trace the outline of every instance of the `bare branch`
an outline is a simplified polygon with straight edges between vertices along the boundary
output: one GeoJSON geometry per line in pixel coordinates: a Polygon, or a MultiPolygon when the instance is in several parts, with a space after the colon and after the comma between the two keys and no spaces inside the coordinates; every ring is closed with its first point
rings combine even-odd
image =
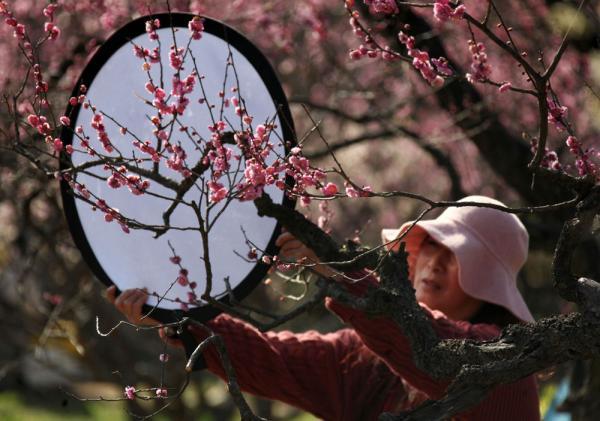
{"type": "Polygon", "coordinates": [[[214,345],[221,360],[222,367],[225,371],[227,378],[227,383],[229,391],[234,401],[240,412],[241,419],[245,421],[264,421],[265,419],[254,415],[243,396],[237,380],[235,370],[228,355],[223,339],[205,326],[195,321],[189,321],[210,334],[194,351],[187,362],[186,369],[189,372],[194,365],[194,362],[209,345],[214,345]]]}

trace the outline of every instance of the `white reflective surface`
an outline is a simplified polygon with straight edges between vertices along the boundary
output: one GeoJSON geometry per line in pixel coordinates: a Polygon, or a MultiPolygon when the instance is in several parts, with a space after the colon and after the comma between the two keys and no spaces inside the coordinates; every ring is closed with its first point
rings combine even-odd
{"type": "MultiPolygon", "coordinates": [[[[182,259],[181,263],[189,272],[188,280],[197,282],[198,297],[204,290],[206,275],[204,259],[210,258],[213,275],[213,297],[226,291],[224,280],[228,276],[233,288],[243,280],[255,264],[244,261],[234,251],[245,256],[248,251],[241,228],[245,230],[248,238],[260,248],[265,249],[276,224],[275,219],[258,217],[253,202],[232,201],[216,221],[209,235],[209,256],[204,255],[202,242],[199,231],[170,231],[157,239],[149,231],[133,230],[126,235],[117,222],[106,223],[102,212],[93,210],[89,204],[76,199],[76,206],[87,240],[104,270],[120,289],[145,287],[173,301],[177,298],[187,302],[188,288],[175,283],[180,268],[168,260],[172,255],[168,240],[182,259]]],[[[156,115],[156,110],[141,99],[153,100],[152,95],[143,88],[148,79],[140,58],[134,56],[132,44],[125,44],[103,66],[88,89],[87,97],[97,109],[112,117],[142,140],[150,140],[155,147],[157,140],[147,116],[156,115]]],[[[204,33],[201,40],[192,41],[190,48],[197,62],[200,74],[205,76],[203,82],[207,97],[215,106],[213,112],[218,120],[221,107],[219,93],[223,88],[226,63],[231,50],[239,80],[235,79],[230,67],[225,90],[226,99],[235,95],[229,89],[239,83],[239,95],[245,100],[248,113],[254,117],[253,127],[276,117],[276,108],[261,77],[246,58],[233,47],[214,35],[204,33]]],[[[108,205],[119,210],[122,214],[145,224],[163,224],[163,212],[172,204],[169,200],[148,195],[134,196],[127,187],[112,190],[104,180],[81,173],[76,180],[84,184],[91,193],[106,200],[108,205]]],[[[204,139],[211,138],[207,126],[212,123],[206,104],[197,103],[202,94],[197,82],[194,92],[189,95],[190,103],[184,115],[179,117],[182,124],[195,128],[204,139]]],[[[132,146],[132,135],[120,135],[118,126],[105,117],[104,122],[108,136],[124,157],[148,157],[132,146]]],[[[165,91],[169,92],[174,71],[169,65],[169,47],[172,43],[171,28],[162,28],[157,31],[161,38],[165,91]]],[[[171,226],[183,229],[198,227],[198,221],[191,207],[179,205],[171,216],[171,226]]],[[[105,152],[90,125],[93,112],[82,108],[74,125],[82,125],[94,150],[105,152]]],[[[171,140],[172,145],[181,142],[188,155],[187,162],[190,169],[197,162],[200,152],[196,151],[188,137],[176,129],[171,140]]],[[[223,109],[223,120],[230,122],[235,130],[240,128],[240,117],[236,115],[233,106],[223,109]]],[[[162,159],[159,173],[179,183],[183,178],[179,173],[168,168],[162,159]]],[[[148,191],[169,198],[175,197],[175,193],[153,181],[148,191]]],[[[202,202],[203,214],[206,208],[199,189],[192,187],[185,196],[186,201],[202,202]]],[[[133,39],[134,43],[152,50],[157,45],[145,34],[133,39]]],[[[76,151],[72,156],[73,165],[78,165],[98,158],[76,151]]],[[[176,36],[178,46],[185,47],[190,39],[188,30],[180,27],[176,36]]],[[[272,186],[266,190],[276,202],[281,202],[284,193],[272,186]]],[[[192,60],[188,55],[181,73],[183,79],[193,70],[192,60]]],[[[156,84],[161,79],[159,64],[153,64],[150,73],[156,84]]],[[[105,179],[110,174],[97,165],[88,171],[105,179]]],[[[160,308],[179,309],[179,303],[164,300],[160,308]]],[[[285,154],[281,142],[271,135],[278,154],[285,154]]],[[[225,202],[221,202],[209,214],[214,219],[225,202]]],[[[152,170],[152,162],[143,162],[140,167],[152,170]]],[[[279,119],[275,119],[278,136],[282,138],[279,119]]],[[[81,150],[79,140],[73,137],[73,147],[81,150]]],[[[148,304],[156,304],[155,297],[148,304]]],[[[221,183],[228,184],[224,176],[221,183]]],[[[232,166],[238,162],[232,159],[232,166]]]]}

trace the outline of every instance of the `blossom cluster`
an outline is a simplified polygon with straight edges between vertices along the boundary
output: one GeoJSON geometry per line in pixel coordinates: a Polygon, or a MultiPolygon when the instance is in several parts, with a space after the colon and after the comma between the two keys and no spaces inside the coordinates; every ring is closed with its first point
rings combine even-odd
{"type": "Polygon", "coordinates": [[[331,233],[330,223],[334,215],[334,211],[330,207],[328,201],[323,201],[319,203],[319,210],[321,213],[317,219],[317,226],[322,230],[327,233],[331,233]]]}
{"type": "Polygon", "coordinates": [[[145,86],[146,90],[154,96],[152,104],[163,116],[168,115],[182,115],[189,104],[189,99],[185,96],[192,92],[194,88],[197,74],[193,72],[182,80],[178,74],[175,74],[172,79],[172,88],[169,95],[174,98],[169,104],[166,102],[167,94],[162,88],[157,87],[151,82],[147,82],[145,86]]]}
{"type": "Polygon", "coordinates": [[[117,189],[123,186],[127,186],[131,193],[137,196],[143,194],[150,186],[150,182],[147,180],[142,180],[139,175],[131,174],[127,174],[127,170],[125,166],[122,166],[117,169],[112,169],[112,175],[108,177],[107,182],[108,186],[114,189],[117,189]]]}
{"type": "Polygon", "coordinates": [[[280,159],[277,159],[272,165],[266,165],[266,161],[270,155],[273,147],[270,137],[270,133],[274,129],[274,125],[270,124],[266,125],[262,124],[256,127],[253,133],[244,135],[237,134],[235,140],[245,159],[244,180],[236,187],[240,191],[239,200],[252,200],[261,196],[265,187],[271,185],[275,184],[283,190],[284,185],[280,175],[284,168],[280,159]]]}
{"type": "Polygon", "coordinates": [[[377,58],[379,55],[379,51],[371,45],[366,45],[362,44],[356,49],[354,49],[349,52],[349,57],[353,60],[357,60],[361,58],[366,56],[370,58],[377,58]]]}
{"type": "Polygon", "coordinates": [[[556,103],[553,99],[547,98],[548,111],[548,115],[547,119],[549,123],[553,124],[557,131],[562,132],[566,127],[566,118],[568,113],[568,109],[566,106],[562,106],[556,103]]]}
{"type": "Polygon", "coordinates": [[[125,219],[121,214],[118,209],[113,208],[108,206],[108,205],[104,199],[99,199],[95,202],[95,206],[91,210],[100,210],[104,215],[104,220],[109,223],[115,221],[119,224],[123,232],[129,234],[130,230],[125,219]]]}
{"type": "Polygon", "coordinates": [[[187,154],[184,148],[180,145],[172,145],[167,141],[163,141],[163,145],[166,151],[170,154],[168,158],[165,163],[167,167],[174,171],[179,172],[182,176],[186,178],[191,176],[192,174],[191,170],[187,166],[186,162],[187,154]]]}
{"type": "Polygon", "coordinates": [[[88,200],[91,196],[91,194],[84,184],[78,182],[72,179],[69,173],[62,174],[56,171],[55,178],[59,180],[62,179],[67,182],[69,186],[73,191],[77,191],[84,199],[88,200]]]}
{"type": "Polygon", "coordinates": [[[350,50],[349,55],[350,59],[357,60],[364,57],[375,58],[381,57],[385,61],[393,61],[399,58],[398,54],[392,50],[389,46],[379,47],[375,42],[371,35],[365,32],[365,31],[361,26],[359,20],[360,14],[356,11],[351,11],[347,5],[349,11],[351,15],[349,22],[352,28],[354,33],[363,43],[356,49],[350,50]]]}
{"type": "Polygon", "coordinates": [[[56,40],[60,35],[61,34],[61,30],[52,22],[46,22],[44,26],[44,31],[48,33],[48,37],[52,40],[56,40]]]}
{"type": "MultiPolygon", "coordinates": [[[[234,186],[234,193],[239,200],[243,201],[252,200],[262,195],[265,186],[274,184],[278,179],[278,175],[281,171],[279,159],[272,165],[266,165],[266,159],[270,156],[273,145],[268,141],[268,134],[273,127],[260,124],[252,133],[249,129],[234,134],[233,138],[241,154],[235,154],[235,160],[245,159],[245,163],[242,180],[234,186]]],[[[233,150],[223,144],[225,123],[221,121],[211,128],[214,130],[211,140],[207,146],[211,148],[206,157],[212,168],[212,180],[207,184],[211,192],[210,200],[216,203],[224,199],[229,193],[229,189],[218,181],[223,173],[230,168],[230,161],[233,156],[233,150]]],[[[241,115],[242,109],[237,99],[233,101],[236,106],[236,112],[241,115]]]]}
{"type": "Polygon", "coordinates": [[[184,61],[183,57],[185,49],[183,48],[176,48],[173,44],[170,48],[169,57],[169,61],[170,65],[174,70],[178,71],[182,70],[183,62],[184,61]]]}
{"type": "Polygon", "coordinates": [[[364,0],[365,5],[369,6],[370,13],[378,14],[389,15],[398,13],[399,11],[395,0],[364,0]]]}
{"type": "MultiPolygon", "coordinates": [[[[130,232],[126,219],[120,214],[119,210],[109,206],[104,199],[98,198],[92,207],[92,211],[101,211],[104,215],[104,220],[109,223],[115,221],[119,224],[123,232],[128,233],[130,232]]],[[[64,180],[73,191],[77,191],[84,199],[89,200],[91,199],[91,194],[84,184],[78,182],[68,173],[62,173],[64,174],[57,173],[56,178],[64,180]]]]}
{"type": "Polygon", "coordinates": [[[490,75],[491,75],[492,69],[488,62],[488,59],[485,47],[483,43],[469,40],[469,49],[472,55],[472,58],[470,67],[472,72],[466,74],[467,80],[471,83],[480,82],[484,82],[488,80],[490,75]]]}
{"type": "Polygon", "coordinates": [[[24,40],[26,35],[26,31],[25,26],[21,23],[19,23],[15,16],[9,10],[6,2],[2,1],[0,4],[0,16],[4,18],[5,24],[13,28],[13,36],[19,40],[24,40]]]}
{"type": "MultiPolygon", "coordinates": [[[[64,146],[62,140],[59,138],[52,138],[52,136],[46,136],[45,140],[47,144],[51,145],[52,149],[53,148],[54,152],[59,153],[62,151],[64,146]]],[[[67,152],[68,154],[72,153],[72,146],[71,148],[67,148],[67,152]]]]}
{"type": "Polygon", "coordinates": [[[409,36],[400,30],[398,37],[399,41],[406,47],[409,56],[413,58],[412,64],[421,74],[426,81],[433,87],[441,87],[444,83],[444,78],[440,75],[449,76],[454,72],[449,67],[447,59],[443,57],[436,59],[430,59],[429,54],[426,52],[415,48],[415,40],[413,36],[409,36]]]}
{"type": "Polygon", "coordinates": [[[212,180],[207,183],[207,187],[209,188],[210,192],[209,200],[214,203],[217,203],[221,201],[226,198],[229,191],[223,184],[212,180]]]}
{"type": "Polygon", "coordinates": [[[146,140],[142,142],[135,140],[132,143],[132,145],[143,153],[149,155],[152,161],[155,162],[159,162],[160,158],[159,154],[149,140],[146,140]]]}
{"type": "MultiPolygon", "coordinates": [[[[135,387],[131,386],[126,386],[124,389],[124,395],[127,400],[134,400],[136,396],[136,391],[135,387]]],[[[155,389],[155,394],[157,398],[166,398],[168,395],[167,389],[163,387],[160,387],[155,389]]],[[[162,353],[161,356],[163,355],[162,353]]]]}
{"type": "Polygon", "coordinates": [[[199,40],[201,37],[204,30],[204,26],[202,18],[195,16],[188,24],[188,29],[190,30],[191,34],[191,38],[195,40],[199,40]]]}
{"type": "MultiPolygon", "coordinates": [[[[174,300],[179,303],[182,310],[187,311],[190,304],[195,304],[199,301],[195,290],[197,287],[197,282],[189,280],[188,276],[189,274],[188,270],[181,265],[181,256],[175,255],[169,258],[170,262],[175,265],[179,266],[179,271],[176,280],[177,283],[183,287],[188,286],[190,289],[187,294],[188,301],[184,302],[178,297],[174,300]]],[[[168,353],[163,359],[163,354],[161,354],[161,361],[164,362],[168,361],[168,353]]]]}
{"type": "MultiPolygon", "coordinates": [[[[592,176],[595,180],[600,180],[600,169],[598,165],[592,161],[595,152],[593,148],[588,149],[584,149],[582,143],[574,136],[568,136],[565,143],[569,151],[575,158],[575,167],[579,176],[592,176]]],[[[560,163],[557,153],[555,151],[549,150],[546,146],[540,166],[555,171],[564,171],[564,169],[560,163]]],[[[535,154],[537,150],[537,139],[533,139],[531,150],[535,154]]],[[[600,153],[596,155],[600,158],[600,153]]]]}
{"type": "Polygon", "coordinates": [[[130,386],[126,386],[124,390],[124,395],[126,399],[130,400],[134,400],[136,391],[135,387],[130,386]]]}
{"type": "Polygon", "coordinates": [[[213,180],[217,181],[222,175],[230,169],[230,159],[232,158],[233,152],[231,148],[227,147],[224,143],[224,132],[226,128],[226,123],[220,119],[215,124],[208,127],[211,132],[211,139],[205,144],[205,156],[202,161],[203,165],[209,166],[212,168],[213,176],[213,180]]]}
{"type": "Polygon", "coordinates": [[[326,173],[321,169],[311,167],[309,159],[301,155],[301,147],[293,147],[285,159],[279,157],[270,164],[266,164],[273,151],[274,145],[270,139],[270,134],[276,127],[272,124],[260,124],[252,131],[248,129],[235,133],[233,137],[240,154],[234,154],[232,149],[223,145],[223,136],[224,122],[219,122],[213,127],[214,131],[211,139],[207,144],[209,151],[205,156],[206,163],[211,166],[212,178],[207,184],[210,194],[210,201],[216,204],[230,195],[241,201],[253,200],[261,196],[266,187],[273,185],[291,195],[301,197],[301,202],[305,205],[311,202],[307,189],[319,189],[324,196],[331,197],[337,194],[338,190],[336,185],[332,183],[326,183],[326,173]],[[230,168],[230,161],[233,157],[237,160],[244,159],[243,178],[237,183],[232,186],[226,186],[219,181],[224,172],[230,168]],[[294,186],[289,190],[284,180],[287,175],[294,180],[294,186]]]}
{"type": "Polygon", "coordinates": [[[107,153],[111,153],[114,149],[110,139],[106,131],[106,128],[104,124],[104,118],[102,114],[98,113],[94,113],[92,119],[90,126],[95,130],[97,134],[97,138],[102,144],[104,149],[107,153]]]}
{"type": "Polygon", "coordinates": [[[172,114],[177,114],[182,115],[189,104],[189,100],[185,95],[192,92],[194,88],[196,79],[196,74],[197,73],[193,72],[185,78],[183,80],[179,78],[179,75],[175,75],[172,80],[172,88],[171,95],[177,100],[171,105],[174,109],[172,114]]]}
{"type": "Polygon", "coordinates": [[[54,14],[57,8],[58,8],[58,4],[56,3],[49,3],[43,10],[43,15],[49,19],[51,21],[55,20],[54,19],[54,14]]]}
{"type": "Polygon", "coordinates": [[[327,177],[325,172],[319,168],[313,168],[310,164],[308,158],[300,155],[300,150],[293,151],[286,164],[286,174],[294,179],[295,184],[291,192],[301,196],[301,205],[309,205],[310,199],[306,194],[308,188],[317,188],[321,187],[323,195],[328,196],[334,196],[337,192],[337,186],[332,183],[325,183],[327,177]]]}
{"type": "Polygon", "coordinates": [[[345,182],[345,191],[347,196],[351,198],[366,197],[368,197],[370,193],[372,190],[371,186],[364,186],[359,190],[358,190],[348,182],[345,182]]]}
{"type": "Polygon", "coordinates": [[[44,94],[48,92],[48,84],[43,78],[41,70],[40,65],[36,63],[36,64],[33,65],[33,74],[35,82],[35,90],[36,94],[44,94]]]}
{"type": "Polygon", "coordinates": [[[44,30],[48,35],[49,39],[54,41],[60,36],[61,32],[60,28],[55,24],[54,19],[54,13],[58,7],[58,3],[49,3],[43,10],[43,15],[50,20],[44,22],[44,30]]]}
{"type": "Polygon", "coordinates": [[[594,152],[593,148],[589,150],[584,150],[580,141],[575,136],[569,136],[565,142],[570,151],[575,157],[575,165],[579,175],[581,176],[590,175],[597,179],[600,175],[600,170],[596,164],[590,160],[590,154],[594,152]]]}
{"type": "Polygon", "coordinates": [[[149,37],[149,39],[155,41],[159,39],[159,37],[156,31],[156,30],[160,28],[160,21],[159,19],[155,19],[153,20],[149,20],[145,22],[145,30],[149,37]]]}
{"type": "Polygon", "coordinates": [[[189,271],[185,268],[181,268],[178,275],[176,280],[179,285],[183,286],[187,286],[190,284],[188,276],[189,275],[189,271]]]}
{"type": "Polygon", "coordinates": [[[28,123],[40,133],[38,134],[47,135],[50,133],[52,129],[50,125],[45,116],[41,115],[30,114],[27,118],[28,123]]]}
{"type": "Polygon", "coordinates": [[[449,0],[436,0],[433,6],[433,10],[434,16],[439,22],[444,22],[450,19],[455,19],[457,20],[462,19],[466,9],[463,4],[458,5],[456,8],[452,8],[449,0]]]}
{"type": "MultiPolygon", "coordinates": [[[[540,165],[543,168],[549,169],[555,171],[562,171],[562,166],[559,161],[558,156],[556,152],[551,150],[547,147],[545,147],[544,155],[543,156],[540,165]]],[[[534,155],[536,152],[538,147],[538,143],[537,139],[532,139],[531,146],[531,151],[534,155]]]]}
{"type": "Polygon", "coordinates": [[[151,52],[149,49],[140,47],[140,46],[134,44],[133,48],[135,56],[139,58],[145,60],[142,67],[145,71],[149,71],[151,67],[151,63],[160,63],[160,59],[159,48],[155,47],[151,52]]]}

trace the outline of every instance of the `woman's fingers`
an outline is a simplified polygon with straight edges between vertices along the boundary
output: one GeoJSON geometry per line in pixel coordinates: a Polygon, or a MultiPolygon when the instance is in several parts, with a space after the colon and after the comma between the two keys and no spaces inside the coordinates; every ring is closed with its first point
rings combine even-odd
{"type": "Polygon", "coordinates": [[[131,312],[131,306],[130,304],[132,299],[136,294],[136,290],[126,290],[118,297],[115,303],[117,309],[123,313],[130,322],[134,323],[136,322],[131,312]]]}
{"type": "Polygon", "coordinates": [[[115,304],[116,296],[116,287],[117,286],[113,285],[109,287],[108,287],[106,291],[106,297],[108,301],[112,304],[115,304]]]}
{"type": "Polygon", "coordinates": [[[145,290],[135,289],[124,290],[119,296],[115,298],[115,290],[114,286],[107,289],[107,298],[131,323],[139,324],[140,322],[144,322],[144,324],[158,324],[155,320],[148,318],[141,320],[142,314],[142,308],[146,301],[147,301],[148,295],[145,290]]]}
{"type": "Polygon", "coordinates": [[[142,305],[146,302],[147,298],[147,294],[142,290],[136,289],[128,298],[124,303],[130,322],[135,323],[139,323],[142,315],[141,312],[142,305]]]}
{"type": "Polygon", "coordinates": [[[289,241],[284,244],[280,249],[280,254],[293,251],[294,250],[303,249],[301,248],[307,249],[307,248],[304,244],[297,240],[292,240],[294,241],[289,241]]]}
{"type": "Polygon", "coordinates": [[[306,246],[289,232],[284,232],[276,239],[276,245],[280,247],[279,255],[282,259],[290,261],[299,261],[307,257],[312,263],[319,262],[313,250],[306,246]]]}
{"type": "Polygon", "coordinates": [[[142,315],[142,308],[145,303],[146,303],[148,296],[147,292],[142,290],[137,296],[137,297],[133,302],[132,300],[131,307],[132,315],[133,315],[137,316],[138,320],[140,320],[142,315]]]}
{"type": "Polygon", "coordinates": [[[291,233],[287,232],[282,232],[284,233],[280,234],[276,240],[276,246],[281,247],[287,242],[291,240],[296,240],[296,239],[291,233]]]}
{"type": "Polygon", "coordinates": [[[129,290],[126,290],[121,293],[116,299],[114,302],[115,307],[124,314],[126,309],[125,304],[126,302],[135,292],[134,288],[129,290]]]}
{"type": "Polygon", "coordinates": [[[319,259],[313,250],[305,245],[301,242],[289,232],[284,232],[276,239],[276,245],[280,248],[279,255],[283,261],[294,262],[315,265],[314,269],[324,277],[331,277],[335,276],[335,272],[328,266],[321,264],[320,263],[319,259]]]}

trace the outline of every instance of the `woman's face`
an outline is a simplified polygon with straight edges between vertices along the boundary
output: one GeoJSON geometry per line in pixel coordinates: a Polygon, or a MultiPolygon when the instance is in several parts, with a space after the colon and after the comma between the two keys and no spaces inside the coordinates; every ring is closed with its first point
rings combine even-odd
{"type": "Polygon", "coordinates": [[[415,265],[413,286],[417,300],[425,304],[432,309],[441,311],[453,320],[467,320],[473,316],[481,306],[482,301],[467,295],[459,285],[459,270],[457,261],[452,251],[436,241],[431,237],[427,235],[420,248],[415,265]]]}

